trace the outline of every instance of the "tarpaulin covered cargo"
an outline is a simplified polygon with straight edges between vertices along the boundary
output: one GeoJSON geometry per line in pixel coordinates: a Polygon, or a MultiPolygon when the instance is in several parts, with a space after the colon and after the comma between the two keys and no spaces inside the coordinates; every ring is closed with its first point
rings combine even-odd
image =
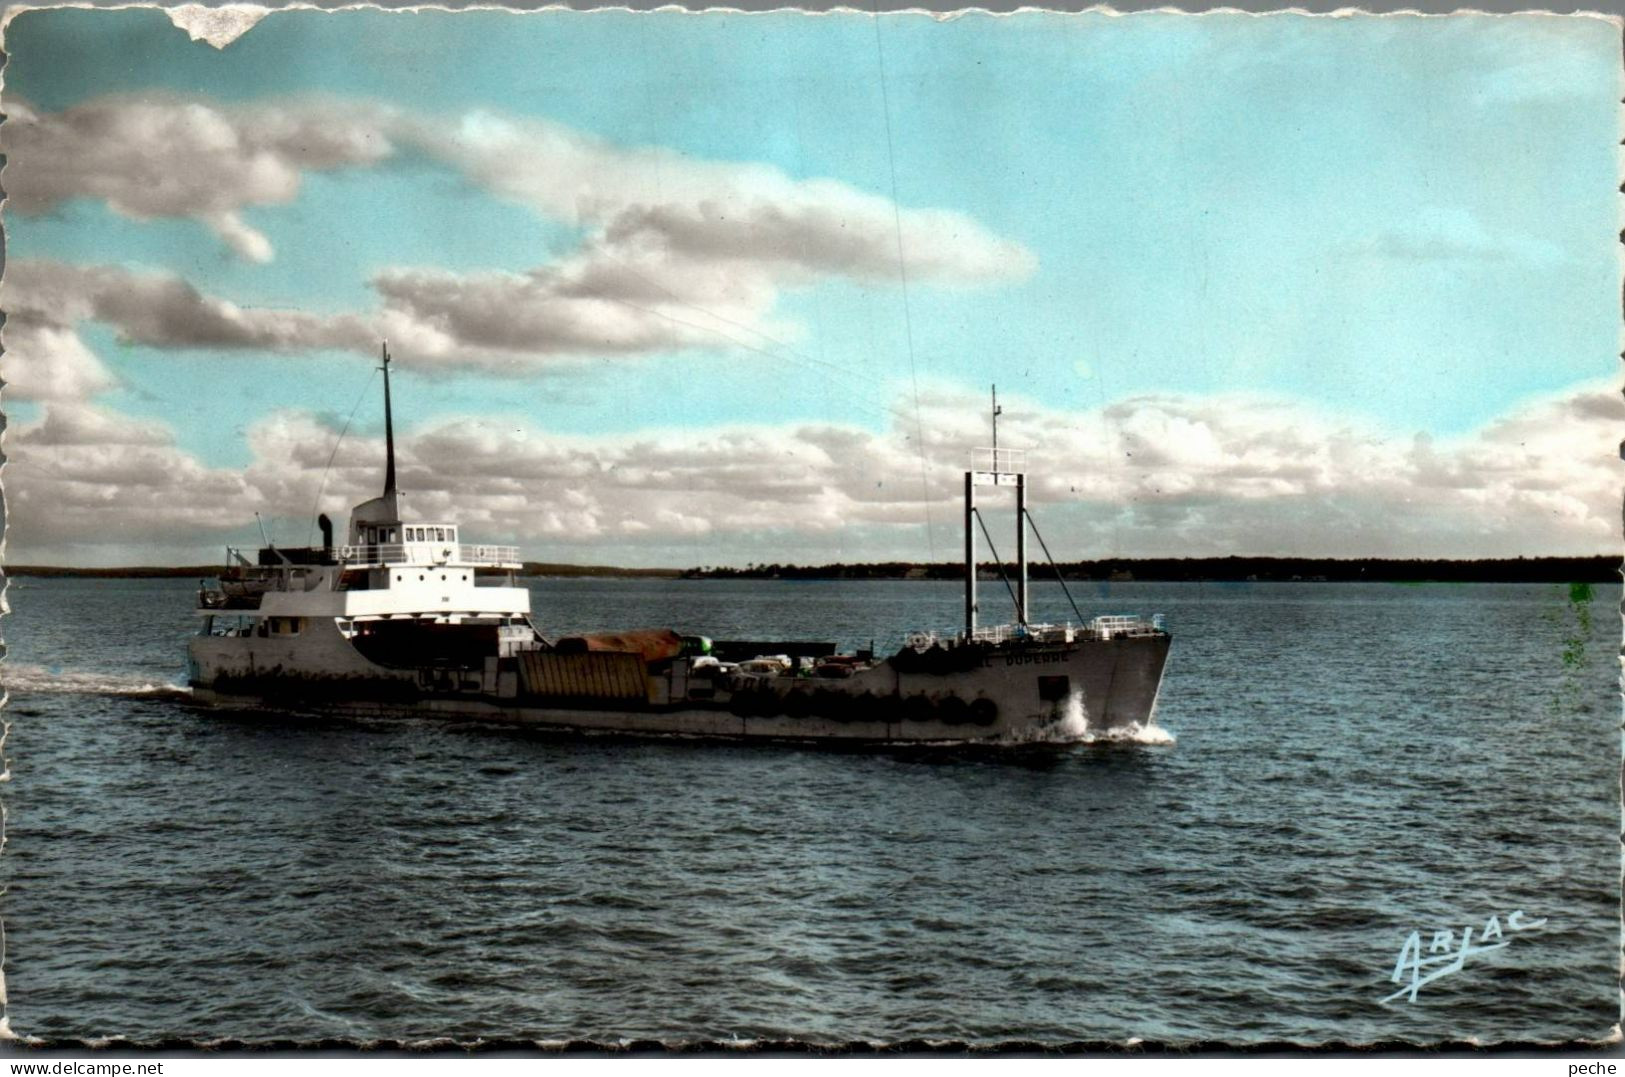
{"type": "Polygon", "coordinates": [[[682,636],[670,629],[642,629],[566,637],[556,641],[555,652],[559,654],[578,654],[590,652],[625,652],[637,654],[647,663],[676,658],[683,648],[682,636]]]}

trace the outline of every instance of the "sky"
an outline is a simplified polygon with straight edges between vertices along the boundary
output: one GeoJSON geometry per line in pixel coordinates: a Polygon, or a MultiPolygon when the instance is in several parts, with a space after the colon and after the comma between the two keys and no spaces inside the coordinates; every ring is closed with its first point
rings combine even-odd
{"type": "Polygon", "coordinates": [[[390,342],[401,485],[412,517],[461,522],[466,540],[519,543],[528,560],[644,566],[955,559],[961,550],[959,488],[969,451],[988,442],[988,388],[1000,391],[1000,445],[1027,449],[1036,517],[1058,559],[1176,556],[1484,557],[1612,553],[1620,547],[1619,27],[1604,19],[1548,16],[1352,17],[1142,14],[839,15],[589,12],[274,12],[224,50],[192,39],[161,11],[57,9],[22,12],[5,29],[3,379],[9,562],[112,565],[213,562],[226,545],[309,543],[316,511],[342,518],[382,484],[381,341],[390,342]]]}

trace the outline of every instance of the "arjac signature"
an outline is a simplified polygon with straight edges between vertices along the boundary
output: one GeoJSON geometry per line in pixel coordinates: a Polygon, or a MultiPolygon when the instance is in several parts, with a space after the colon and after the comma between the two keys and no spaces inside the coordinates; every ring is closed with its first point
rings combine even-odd
{"type": "MultiPolygon", "coordinates": [[[[1391,980],[1406,986],[1383,999],[1384,1004],[1406,995],[1411,1003],[1416,1001],[1418,991],[1424,986],[1462,970],[1468,957],[1507,947],[1511,941],[1503,931],[1500,918],[1492,914],[1478,934],[1478,944],[1474,945],[1474,929],[1469,925],[1462,929],[1459,947],[1455,946],[1455,932],[1448,929],[1434,932],[1424,957],[1421,932],[1413,931],[1402,946],[1391,980]]],[[[1515,933],[1536,929],[1547,923],[1546,919],[1526,920],[1524,910],[1515,910],[1506,917],[1506,930],[1515,933]]]]}

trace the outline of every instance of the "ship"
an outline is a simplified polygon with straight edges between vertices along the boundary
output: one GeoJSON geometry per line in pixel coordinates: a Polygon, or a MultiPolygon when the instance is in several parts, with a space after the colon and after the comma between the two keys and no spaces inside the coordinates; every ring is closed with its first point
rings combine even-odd
{"type": "Polygon", "coordinates": [[[992,448],[974,450],[964,477],[964,625],[957,632],[915,631],[887,654],[820,641],[712,639],[696,625],[566,634],[549,632],[519,576],[524,567],[516,546],[467,543],[456,521],[416,517],[397,486],[388,344],[382,350],[385,458],[382,494],[353,507],[343,543],[336,543],[330,518],[320,514],[321,546],[280,548],[268,541],[253,556],[231,547],[217,579],[200,581],[196,610],[201,626],[188,645],[187,679],[194,701],[212,707],[379,717],[419,716],[513,724],[572,734],[608,733],[734,740],[829,741],[865,744],[1005,744],[1115,737],[1150,727],[1171,640],[1160,616],[1105,614],[1086,619],[1066,591],[1078,622],[1036,623],[1029,620],[1028,531],[1049,551],[1027,507],[1025,453],[998,447],[996,390],[992,448]],[[979,625],[977,528],[998,560],[977,497],[984,488],[1013,489],[1017,524],[1016,569],[997,571],[1014,604],[1013,621],[979,625]]]}

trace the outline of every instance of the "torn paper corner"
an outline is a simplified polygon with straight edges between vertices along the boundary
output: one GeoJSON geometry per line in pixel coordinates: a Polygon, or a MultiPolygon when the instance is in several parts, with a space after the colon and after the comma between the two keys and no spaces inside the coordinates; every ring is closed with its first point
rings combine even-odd
{"type": "Polygon", "coordinates": [[[206,7],[200,4],[186,4],[164,9],[175,26],[186,31],[193,41],[203,41],[218,49],[223,49],[249,30],[270,12],[271,8],[249,4],[229,4],[218,7],[206,7]]]}

